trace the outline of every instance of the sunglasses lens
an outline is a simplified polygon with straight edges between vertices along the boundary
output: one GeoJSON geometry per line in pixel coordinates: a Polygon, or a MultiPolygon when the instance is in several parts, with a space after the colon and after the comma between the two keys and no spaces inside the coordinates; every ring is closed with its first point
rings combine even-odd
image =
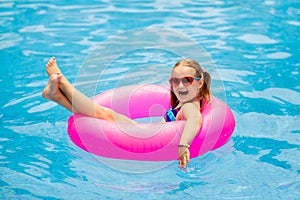
{"type": "Polygon", "coordinates": [[[191,77],[184,77],[182,80],[183,85],[187,86],[191,84],[192,84],[193,80],[193,78],[191,77]]]}
{"type": "Polygon", "coordinates": [[[174,85],[179,85],[180,82],[178,78],[171,78],[170,81],[171,84],[174,85]]]}

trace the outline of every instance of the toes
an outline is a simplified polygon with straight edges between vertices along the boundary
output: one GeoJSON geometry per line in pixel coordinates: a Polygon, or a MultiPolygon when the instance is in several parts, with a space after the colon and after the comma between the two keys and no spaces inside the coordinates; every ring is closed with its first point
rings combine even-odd
{"type": "Polygon", "coordinates": [[[53,57],[48,61],[52,63],[50,64],[55,64],[56,63],[56,59],[57,58],[53,57]]]}
{"type": "Polygon", "coordinates": [[[50,60],[49,60],[47,64],[45,64],[47,65],[45,66],[49,68],[52,64],[50,60]]]}
{"type": "Polygon", "coordinates": [[[49,66],[54,64],[56,61],[55,57],[52,57],[52,59],[51,57],[46,65],[46,66],[50,67],[49,66]]]}
{"type": "Polygon", "coordinates": [[[56,62],[56,58],[55,57],[51,57],[53,58],[50,58],[46,65],[46,71],[49,76],[50,76],[54,73],[58,73],[57,74],[61,73],[60,69],[58,67],[56,62]]]}

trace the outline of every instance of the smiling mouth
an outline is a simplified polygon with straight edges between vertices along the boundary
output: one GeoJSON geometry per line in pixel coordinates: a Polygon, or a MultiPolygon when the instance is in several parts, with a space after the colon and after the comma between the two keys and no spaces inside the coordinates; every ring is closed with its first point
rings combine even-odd
{"type": "Polygon", "coordinates": [[[178,91],[180,92],[178,92],[179,96],[183,96],[188,94],[188,91],[182,92],[178,91]]]}

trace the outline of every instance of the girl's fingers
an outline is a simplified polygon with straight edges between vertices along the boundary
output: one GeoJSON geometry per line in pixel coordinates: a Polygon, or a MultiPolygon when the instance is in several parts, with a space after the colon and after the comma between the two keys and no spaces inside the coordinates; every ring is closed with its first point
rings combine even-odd
{"type": "Polygon", "coordinates": [[[180,161],[180,168],[186,168],[187,158],[185,154],[181,156],[180,161]]]}
{"type": "Polygon", "coordinates": [[[183,159],[182,166],[184,168],[186,168],[186,157],[187,156],[183,155],[183,159]]]}
{"type": "Polygon", "coordinates": [[[190,164],[190,154],[189,150],[187,150],[180,156],[179,161],[179,168],[186,168],[186,166],[189,162],[190,164]]]}
{"type": "Polygon", "coordinates": [[[186,154],[187,159],[187,163],[190,163],[190,153],[191,152],[187,151],[187,156],[186,154]]]}

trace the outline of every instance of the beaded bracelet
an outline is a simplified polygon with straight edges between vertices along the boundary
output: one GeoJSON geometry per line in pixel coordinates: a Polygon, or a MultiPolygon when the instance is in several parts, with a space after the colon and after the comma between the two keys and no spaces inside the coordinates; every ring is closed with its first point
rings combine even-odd
{"type": "Polygon", "coordinates": [[[178,147],[184,147],[189,149],[190,147],[190,145],[186,144],[179,144],[178,147]]]}

